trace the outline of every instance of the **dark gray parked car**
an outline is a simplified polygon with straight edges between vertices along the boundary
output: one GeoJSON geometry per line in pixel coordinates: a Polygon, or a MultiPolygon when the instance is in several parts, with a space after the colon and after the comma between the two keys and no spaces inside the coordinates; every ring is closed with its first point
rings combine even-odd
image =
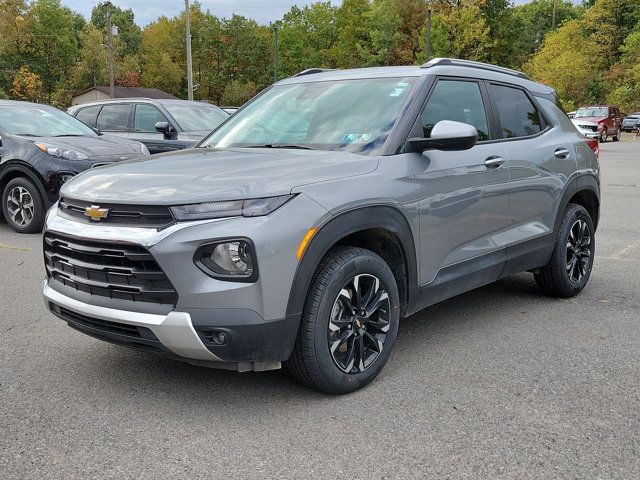
{"type": "Polygon", "coordinates": [[[47,278],[43,288],[47,307],[74,328],[100,339],[163,354],[196,364],[243,371],[279,368],[283,363],[301,382],[330,393],[348,393],[368,383],[383,369],[396,339],[399,320],[435,303],[518,272],[530,271],[545,294],[561,297],[576,296],[587,284],[592,269],[599,212],[600,181],[598,159],[557,103],[554,91],[514,71],[472,62],[438,58],[420,67],[395,67],[308,73],[278,82],[240,110],[194,149],[133,161],[83,173],[64,186],[60,203],[50,211],[44,236],[47,278]]]}
{"type": "Polygon", "coordinates": [[[625,117],[622,122],[622,131],[632,131],[637,129],[640,122],[640,112],[635,112],[625,117]]]}
{"type": "Polygon", "coordinates": [[[157,100],[141,98],[133,98],[91,102],[73,106],[67,112],[86,124],[103,132],[139,141],[146,145],[151,154],[193,147],[230,115],[214,105],[202,102],[168,99],[157,100]]]}

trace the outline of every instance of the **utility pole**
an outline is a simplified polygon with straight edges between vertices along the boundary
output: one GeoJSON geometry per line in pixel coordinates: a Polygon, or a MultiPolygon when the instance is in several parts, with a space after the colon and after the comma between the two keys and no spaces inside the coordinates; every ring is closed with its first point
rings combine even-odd
{"type": "Polygon", "coordinates": [[[274,31],[274,83],[278,81],[278,25],[274,23],[273,27],[274,31]]]}
{"type": "Polygon", "coordinates": [[[186,38],[187,70],[188,94],[188,100],[193,100],[193,86],[192,63],[191,43],[190,24],[190,13],[189,0],[185,0],[185,4],[186,38]]]}
{"type": "Polygon", "coordinates": [[[427,63],[430,59],[430,48],[431,26],[431,15],[432,13],[430,8],[427,12],[427,19],[426,40],[426,47],[425,52],[426,54],[425,58],[427,63]]]}
{"type": "Polygon", "coordinates": [[[109,71],[110,93],[110,97],[112,100],[115,96],[114,74],[113,57],[113,35],[111,19],[111,3],[106,3],[109,7],[109,11],[107,13],[107,20],[108,42],[108,55],[109,71]]]}

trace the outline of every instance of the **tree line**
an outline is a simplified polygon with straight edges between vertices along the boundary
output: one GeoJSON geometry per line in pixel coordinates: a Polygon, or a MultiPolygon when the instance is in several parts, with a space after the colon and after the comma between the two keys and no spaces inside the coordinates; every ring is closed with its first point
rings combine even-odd
{"type": "MultiPolygon", "coordinates": [[[[566,108],[572,109],[584,103],[617,103],[624,111],[640,110],[640,2],[628,0],[586,0],[579,6],[568,0],[536,0],[517,6],[506,0],[344,0],[338,7],[324,0],[302,8],[295,6],[273,25],[262,25],[241,15],[221,19],[194,1],[190,9],[195,97],[226,105],[240,105],[273,82],[274,27],[278,29],[279,51],[278,78],[283,78],[310,67],[343,68],[424,63],[427,10],[432,10],[431,49],[432,57],[454,57],[487,62],[526,71],[532,78],[556,88],[566,108]]],[[[133,12],[108,2],[95,5],[89,21],[56,0],[1,0],[0,5],[0,97],[46,102],[63,107],[69,105],[72,93],[94,85],[108,85],[107,47],[107,14],[120,31],[114,39],[115,85],[153,87],[186,99],[185,12],[173,18],[163,16],[142,28],[136,25],[133,12]]]]}

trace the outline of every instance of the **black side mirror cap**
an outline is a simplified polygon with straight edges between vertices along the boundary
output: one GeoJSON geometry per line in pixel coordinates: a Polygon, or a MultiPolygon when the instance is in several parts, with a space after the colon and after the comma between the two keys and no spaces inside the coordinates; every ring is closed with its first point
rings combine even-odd
{"type": "Polygon", "coordinates": [[[157,122],[155,125],[155,130],[160,133],[164,135],[165,139],[175,139],[177,136],[177,130],[168,122],[164,121],[162,122],[157,122]]]}

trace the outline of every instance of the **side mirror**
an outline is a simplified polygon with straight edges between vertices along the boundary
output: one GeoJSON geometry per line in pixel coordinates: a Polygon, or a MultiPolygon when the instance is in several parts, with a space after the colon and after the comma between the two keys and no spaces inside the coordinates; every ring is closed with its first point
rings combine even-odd
{"type": "Polygon", "coordinates": [[[466,150],[471,148],[477,143],[478,135],[476,128],[474,126],[460,122],[443,120],[436,123],[431,131],[431,136],[428,138],[413,138],[409,139],[409,143],[416,151],[421,152],[430,149],[449,151],[453,151],[466,150]]]}
{"type": "Polygon", "coordinates": [[[165,139],[173,139],[177,138],[177,132],[175,128],[168,122],[164,121],[165,122],[157,122],[155,125],[155,130],[160,133],[162,133],[165,139]]]}

